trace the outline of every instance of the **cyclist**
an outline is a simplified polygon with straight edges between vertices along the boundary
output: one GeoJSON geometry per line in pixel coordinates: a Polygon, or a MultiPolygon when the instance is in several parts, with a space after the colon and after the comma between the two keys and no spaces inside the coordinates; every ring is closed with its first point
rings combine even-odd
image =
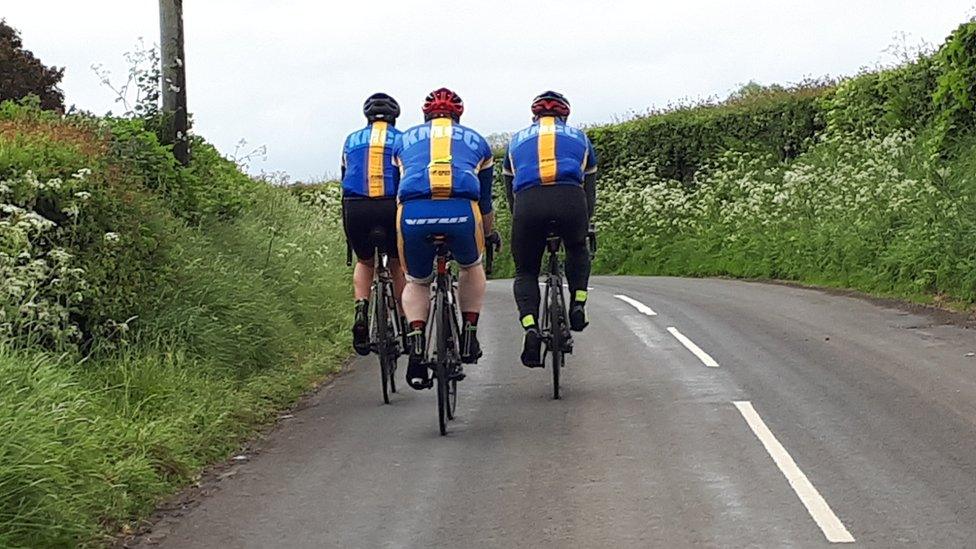
{"type": "Polygon", "coordinates": [[[561,93],[547,91],[534,98],[531,107],[534,124],[512,135],[503,170],[508,201],[512,209],[512,251],[516,269],[514,292],[522,325],[525,330],[521,360],[528,367],[542,367],[541,350],[542,339],[537,325],[540,297],[538,282],[543,254],[550,228],[563,240],[566,251],[566,274],[571,296],[569,319],[572,331],[582,331],[588,324],[585,310],[590,264],[587,236],[596,200],[595,188],[597,161],[593,145],[582,130],[567,125],[566,120],[570,113],[570,103],[561,93]]]}
{"type": "Polygon", "coordinates": [[[461,360],[467,364],[476,363],[482,354],[477,337],[477,327],[486,287],[486,276],[481,262],[484,249],[484,233],[492,231],[493,219],[492,202],[493,156],[487,141],[477,132],[458,123],[464,111],[463,100],[447,87],[430,92],[422,106],[425,123],[405,131],[394,148],[394,161],[400,168],[399,210],[400,254],[404,261],[408,283],[403,295],[403,306],[409,323],[408,344],[410,351],[406,381],[412,388],[420,390],[433,386],[427,370],[425,332],[430,303],[430,285],[434,277],[433,266],[435,251],[432,235],[444,235],[449,248],[460,267],[458,297],[463,319],[461,342],[461,360]]]}
{"type": "Polygon", "coordinates": [[[353,277],[355,305],[355,316],[352,330],[354,347],[357,353],[364,356],[370,353],[368,314],[368,298],[374,273],[374,244],[372,236],[374,229],[381,229],[386,236],[383,246],[389,258],[389,268],[399,300],[405,285],[404,273],[397,259],[396,198],[400,176],[392,161],[393,148],[401,133],[394,127],[401,108],[395,99],[384,93],[376,93],[366,99],[362,110],[368,122],[365,127],[350,134],[345,140],[342,157],[342,207],[343,223],[347,240],[357,256],[353,277]]]}

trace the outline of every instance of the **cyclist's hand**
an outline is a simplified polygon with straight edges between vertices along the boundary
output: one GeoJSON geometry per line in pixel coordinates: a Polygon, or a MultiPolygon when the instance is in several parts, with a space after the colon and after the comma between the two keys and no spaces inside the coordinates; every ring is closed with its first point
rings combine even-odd
{"type": "Polygon", "coordinates": [[[487,244],[493,248],[495,252],[500,252],[503,246],[503,242],[501,236],[497,230],[494,230],[487,236],[486,240],[487,244]]]}
{"type": "Polygon", "coordinates": [[[594,256],[597,250],[597,234],[595,226],[591,224],[588,229],[587,236],[587,240],[590,252],[591,258],[594,256]]]}

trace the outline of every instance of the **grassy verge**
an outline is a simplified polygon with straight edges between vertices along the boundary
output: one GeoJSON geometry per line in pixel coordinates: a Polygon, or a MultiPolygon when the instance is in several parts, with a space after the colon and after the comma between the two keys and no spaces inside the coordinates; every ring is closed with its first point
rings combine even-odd
{"type": "Polygon", "coordinates": [[[202,141],[196,143],[193,165],[181,169],[142,121],[56,117],[32,107],[5,103],[0,110],[0,297],[0,535],[0,547],[97,546],[153,510],[156,503],[193,480],[203,466],[224,458],[343,360],[347,353],[348,293],[342,233],[330,209],[310,209],[289,192],[249,179],[202,141]]]}

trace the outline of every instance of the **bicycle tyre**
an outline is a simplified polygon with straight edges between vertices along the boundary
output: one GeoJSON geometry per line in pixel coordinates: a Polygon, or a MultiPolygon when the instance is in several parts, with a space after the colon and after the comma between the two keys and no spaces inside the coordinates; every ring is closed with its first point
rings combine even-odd
{"type": "Polygon", "coordinates": [[[447,433],[447,424],[449,412],[449,403],[447,371],[447,337],[446,330],[450,328],[445,325],[446,316],[444,312],[447,306],[446,291],[443,286],[444,279],[439,277],[437,289],[437,298],[435,304],[438,313],[435,318],[437,335],[437,353],[435,373],[437,380],[437,392],[438,414],[440,434],[444,437],[447,433]]]}
{"type": "Polygon", "coordinates": [[[561,370],[565,364],[564,337],[566,333],[566,311],[561,278],[557,277],[553,283],[555,287],[550,290],[549,315],[552,337],[552,350],[553,399],[557,400],[561,399],[561,370]]]}
{"type": "Polygon", "coordinates": [[[460,333],[456,333],[457,325],[454,305],[443,308],[444,314],[443,324],[449,327],[449,333],[454,344],[454,348],[447,348],[447,354],[450,360],[445,365],[445,369],[448,373],[449,378],[447,384],[447,409],[446,409],[448,420],[454,420],[457,402],[457,380],[452,378],[456,371],[458,356],[452,352],[460,343],[460,333]]]}
{"type": "Polygon", "coordinates": [[[375,302],[377,337],[377,351],[379,356],[382,388],[384,404],[390,404],[389,389],[389,381],[391,376],[390,351],[390,341],[389,322],[387,316],[388,312],[386,307],[385,290],[385,286],[381,283],[377,286],[377,290],[374,296],[375,302]]]}
{"type": "Polygon", "coordinates": [[[457,380],[450,380],[448,383],[448,420],[455,420],[457,401],[458,396],[457,391],[458,384],[457,380]]]}
{"type": "Polygon", "coordinates": [[[387,319],[387,356],[389,357],[388,380],[390,393],[397,393],[397,388],[395,380],[396,376],[397,365],[402,349],[402,339],[401,335],[403,331],[399,317],[396,300],[394,296],[394,288],[392,283],[388,281],[384,283],[385,293],[384,300],[387,319]]]}

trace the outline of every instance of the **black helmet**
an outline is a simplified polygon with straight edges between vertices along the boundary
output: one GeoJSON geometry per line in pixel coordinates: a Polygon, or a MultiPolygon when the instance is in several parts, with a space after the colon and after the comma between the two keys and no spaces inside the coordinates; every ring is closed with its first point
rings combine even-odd
{"type": "Polygon", "coordinates": [[[381,120],[393,123],[400,114],[400,106],[394,98],[384,93],[375,93],[366,99],[363,108],[363,112],[369,122],[381,120]]]}
{"type": "Polygon", "coordinates": [[[554,116],[564,118],[568,117],[570,113],[570,103],[563,94],[553,91],[545,91],[534,99],[531,106],[532,114],[537,117],[542,116],[554,116]]]}

